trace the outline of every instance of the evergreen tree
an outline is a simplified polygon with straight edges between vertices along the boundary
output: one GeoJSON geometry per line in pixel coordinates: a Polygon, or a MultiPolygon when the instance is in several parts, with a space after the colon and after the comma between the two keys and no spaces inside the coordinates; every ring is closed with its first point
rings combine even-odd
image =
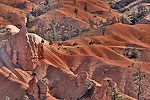
{"type": "Polygon", "coordinates": [[[127,67],[131,67],[135,69],[136,69],[136,71],[132,76],[134,77],[133,81],[134,81],[138,88],[137,89],[138,93],[137,91],[137,100],[140,100],[140,96],[142,92],[141,90],[143,85],[143,80],[145,77],[146,76],[142,73],[140,68],[135,66],[134,63],[130,66],[127,67]]]}
{"type": "Polygon", "coordinates": [[[84,11],[88,12],[87,11],[87,2],[85,2],[84,5],[84,11]]]}
{"type": "Polygon", "coordinates": [[[76,15],[76,19],[77,18],[78,10],[76,7],[74,11],[76,15]]]}

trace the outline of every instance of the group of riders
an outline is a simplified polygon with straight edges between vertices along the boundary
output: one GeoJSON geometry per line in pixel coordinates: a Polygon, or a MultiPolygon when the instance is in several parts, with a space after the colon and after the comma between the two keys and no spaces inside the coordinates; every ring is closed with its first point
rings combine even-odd
{"type": "MultiPolygon", "coordinates": [[[[89,43],[89,45],[96,44],[94,43],[96,42],[91,40],[89,43]]],[[[52,44],[53,46],[53,41],[51,39],[49,42],[50,47],[52,44]]],[[[62,46],[63,44],[63,42],[58,42],[58,46],[62,46]]],[[[76,42],[75,42],[71,45],[76,46],[79,44],[76,42]]],[[[44,39],[43,40],[42,38],[41,43],[44,44],[44,39]]]]}

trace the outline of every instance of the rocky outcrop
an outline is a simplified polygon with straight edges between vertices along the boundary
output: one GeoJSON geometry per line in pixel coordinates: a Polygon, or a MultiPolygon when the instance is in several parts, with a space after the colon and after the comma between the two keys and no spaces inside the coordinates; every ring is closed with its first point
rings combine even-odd
{"type": "Polygon", "coordinates": [[[111,19],[112,20],[112,24],[121,23],[120,18],[119,16],[116,16],[111,19]]]}
{"type": "Polygon", "coordinates": [[[27,30],[25,25],[23,25],[19,32],[19,33],[16,34],[7,40],[4,47],[7,54],[10,59],[12,60],[12,64],[15,66],[19,66],[19,67],[24,69],[25,70],[33,70],[37,65],[39,61],[39,60],[43,60],[44,58],[44,53],[43,44],[37,44],[35,40],[35,36],[33,36],[30,34],[28,34],[27,30]]]}
{"type": "Polygon", "coordinates": [[[44,44],[40,43],[38,45],[38,58],[39,60],[43,60],[44,58],[44,50],[43,45],[44,44]]]}
{"type": "Polygon", "coordinates": [[[18,59],[17,60],[14,64],[18,64],[20,66],[25,70],[32,70],[37,66],[33,66],[36,61],[37,61],[37,57],[34,52],[35,51],[37,50],[32,50],[37,48],[32,47],[34,48],[32,48],[30,40],[34,40],[32,39],[30,39],[28,35],[25,27],[23,26],[18,34],[17,34],[13,37],[8,39],[8,40],[10,44],[10,46],[12,50],[12,54],[10,55],[12,58],[12,60],[18,59]],[[16,57],[17,54],[17,59],[16,57]]]}
{"type": "Polygon", "coordinates": [[[39,80],[38,82],[36,77],[34,77],[29,81],[28,85],[29,83],[29,88],[27,90],[27,94],[30,95],[28,96],[33,98],[31,99],[38,100],[45,100],[45,99],[50,97],[50,96],[49,92],[48,94],[49,90],[45,80],[39,80]]]}
{"type": "Polygon", "coordinates": [[[107,78],[103,79],[103,81],[101,83],[101,87],[96,96],[96,100],[111,100],[110,93],[112,92],[110,88],[115,87],[116,87],[116,83],[113,81],[111,80],[113,79],[107,78]]]}
{"type": "Polygon", "coordinates": [[[48,87],[45,81],[46,80],[39,80],[37,84],[40,89],[39,93],[41,94],[39,95],[41,100],[42,100],[50,94],[48,93],[49,91],[48,87]]]}
{"type": "Polygon", "coordinates": [[[17,51],[14,50],[12,54],[12,64],[16,65],[17,63],[17,51]]]}
{"type": "Polygon", "coordinates": [[[34,77],[29,81],[28,85],[29,83],[29,88],[27,90],[27,94],[30,96],[34,96],[32,97],[36,100],[40,100],[39,97],[39,92],[38,94],[39,89],[37,85],[37,79],[38,78],[34,77]]]}
{"type": "Polygon", "coordinates": [[[85,82],[89,77],[88,73],[84,71],[82,72],[81,73],[77,75],[77,85],[79,86],[84,83],[85,83],[85,82]]]}

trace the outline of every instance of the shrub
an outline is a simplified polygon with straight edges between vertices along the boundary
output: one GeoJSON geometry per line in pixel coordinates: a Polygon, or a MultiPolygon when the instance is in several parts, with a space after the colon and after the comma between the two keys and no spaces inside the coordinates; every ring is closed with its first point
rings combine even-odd
{"type": "Polygon", "coordinates": [[[119,13],[124,13],[126,10],[124,7],[119,9],[118,10],[119,13]]]}
{"type": "Polygon", "coordinates": [[[102,35],[105,36],[106,28],[105,26],[101,26],[100,29],[101,27],[102,35]]]}
{"type": "Polygon", "coordinates": [[[8,28],[7,27],[6,32],[4,36],[4,39],[7,39],[13,36],[13,34],[9,31],[12,30],[8,28]]]}
{"type": "Polygon", "coordinates": [[[7,95],[5,99],[6,100],[10,100],[10,99],[7,95]]]}
{"type": "Polygon", "coordinates": [[[85,86],[87,90],[91,89],[93,87],[93,83],[89,81],[86,81],[86,82],[85,86]]]}
{"type": "Polygon", "coordinates": [[[23,98],[23,100],[30,100],[28,96],[26,94],[23,98]]]}
{"type": "Polygon", "coordinates": [[[42,79],[42,81],[44,84],[48,84],[48,81],[44,79],[42,79]]]}
{"type": "Polygon", "coordinates": [[[36,76],[37,74],[38,73],[34,72],[33,71],[32,76],[36,76]]]}
{"type": "Polygon", "coordinates": [[[76,19],[77,18],[78,10],[79,9],[75,8],[74,11],[76,15],[76,19]]]}
{"type": "Polygon", "coordinates": [[[139,57],[139,53],[137,49],[135,48],[134,48],[131,53],[130,58],[133,59],[137,59],[139,57]]]}
{"type": "Polygon", "coordinates": [[[94,27],[94,21],[90,19],[89,20],[90,28],[93,29],[94,27]]]}
{"type": "Polygon", "coordinates": [[[111,25],[112,23],[112,21],[108,18],[106,19],[107,25],[111,25]]]}
{"type": "Polygon", "coordinates": [[[87,11],[87,2],[85,2],[84,5],[84,11],[88,12],[87,11]]]}
{"type": "Polygon", "coordinates": [[[111,9],[115,7],[115,3],[111,0],[109,1],[109,5],[110,7],[109,12],[111,12],[111,9]]]}
{"type": "Polygon", "coordinates": [[[119,95],[121,94],[118,92],[116,87],[110,87],[111,91],[110,96],[112,100],[123,100],[123,97],[119,95]]]}
{"type": "Polygon", "coordinates": [[[45,4],[46,2],[47,6],[50,2],[50,0],[45,0],[45,4]]]}

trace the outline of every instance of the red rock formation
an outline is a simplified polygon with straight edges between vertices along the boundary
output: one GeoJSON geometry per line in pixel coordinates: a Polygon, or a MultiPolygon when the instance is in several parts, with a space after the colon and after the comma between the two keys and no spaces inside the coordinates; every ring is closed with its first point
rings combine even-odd
{"type": "Polygon", "coordinates": [[[27,30],[25,25],[23,25],[19,32],[19,33],[8,39],[8,41],[6,43],[6,50],[7,54],[11,57],[12,61],[12,64],[17,65],[18,65],[24,69],[25,70],[32,70],[37,66],[38,60],[38,53],[40,53],[39,57],[40,59],[44,59],[43,56],[43,49],[42,45],[40,45],[40,49],[39,50],[35,41],[35,37],[30,35],[31,34],[28,34],[27,30]],[[37,50],[38,48],[38,52],[37,50]]]}
{"type": "Polygon", "coordinates": [[[12,54],[12,64],[16,65],[17,63],[17,51],[14,50],[12,54]]]}
{"type": "Polygon", "coordinates": [[[82,72],[78,75],[77,76],[77,85],[80,86],[80,84],[85,83],[85,82],[89,76],[87,72],[84,71],[82,72]]]}
{"type": "Polygon", "coordinates": [[[47,85],[45,81],[43,80],[39,80],[38,82],[36,77],[34,77],[29,81],[28,85],[29,83],[29,88],[27,89],[27,93],[29,96],[30,98],[30,96],[34,98],[34,100],[46,100],[44,99],[52,97],[49,93],[48,94],[49,90],[47,85]]]}
{"type": "Polygon", "coordinates": [[[101,87],[96,96],[96,100],[111,100],[110,94],[111,92],[110,87],[116,87],[116,83],[113,81],[111,80],[113,79],[108,78],[107,78],[103,79],[103,81],[101,83],[101,87]]]}
{"type": "Polygon", "coordinates": [[[44,58],[44,52],[43,45],[44,44],[40,43],[38,45],[38,60],[43,60],[44,58]]]}
{"type": "Polygon", "coordinates": [[[29,81],[28,85],[29,83],[29,88],[27,89],[27,93],[32,96],[33,96],[35,100],[40,100],[39,97],[39,92],[38,94],[39,89],[37,85],[37,79],[38,78],[34,77],[29,81]]]}
{"type": "Polygon", "coordinates": [[[44,80],[39,80],[37,84],[38,85],[40,89],[39,94],[40,92],[40,99],[44,99],[47,95],[48,97],[49,92],[48,94],[49,90],[48,87],[44,80]]]}
{"type": "Polygon", "coordinates": [[[116,16],[112,18],[112,24],[119,23],[121,22],[119,16],[116,17],[116,16]]]}
{"type": "Polygon", "coordinates": [[[7,40],[6,42],[6,51],[10,56],[12,51],[10,45],[10,44],[7,40]]]}

